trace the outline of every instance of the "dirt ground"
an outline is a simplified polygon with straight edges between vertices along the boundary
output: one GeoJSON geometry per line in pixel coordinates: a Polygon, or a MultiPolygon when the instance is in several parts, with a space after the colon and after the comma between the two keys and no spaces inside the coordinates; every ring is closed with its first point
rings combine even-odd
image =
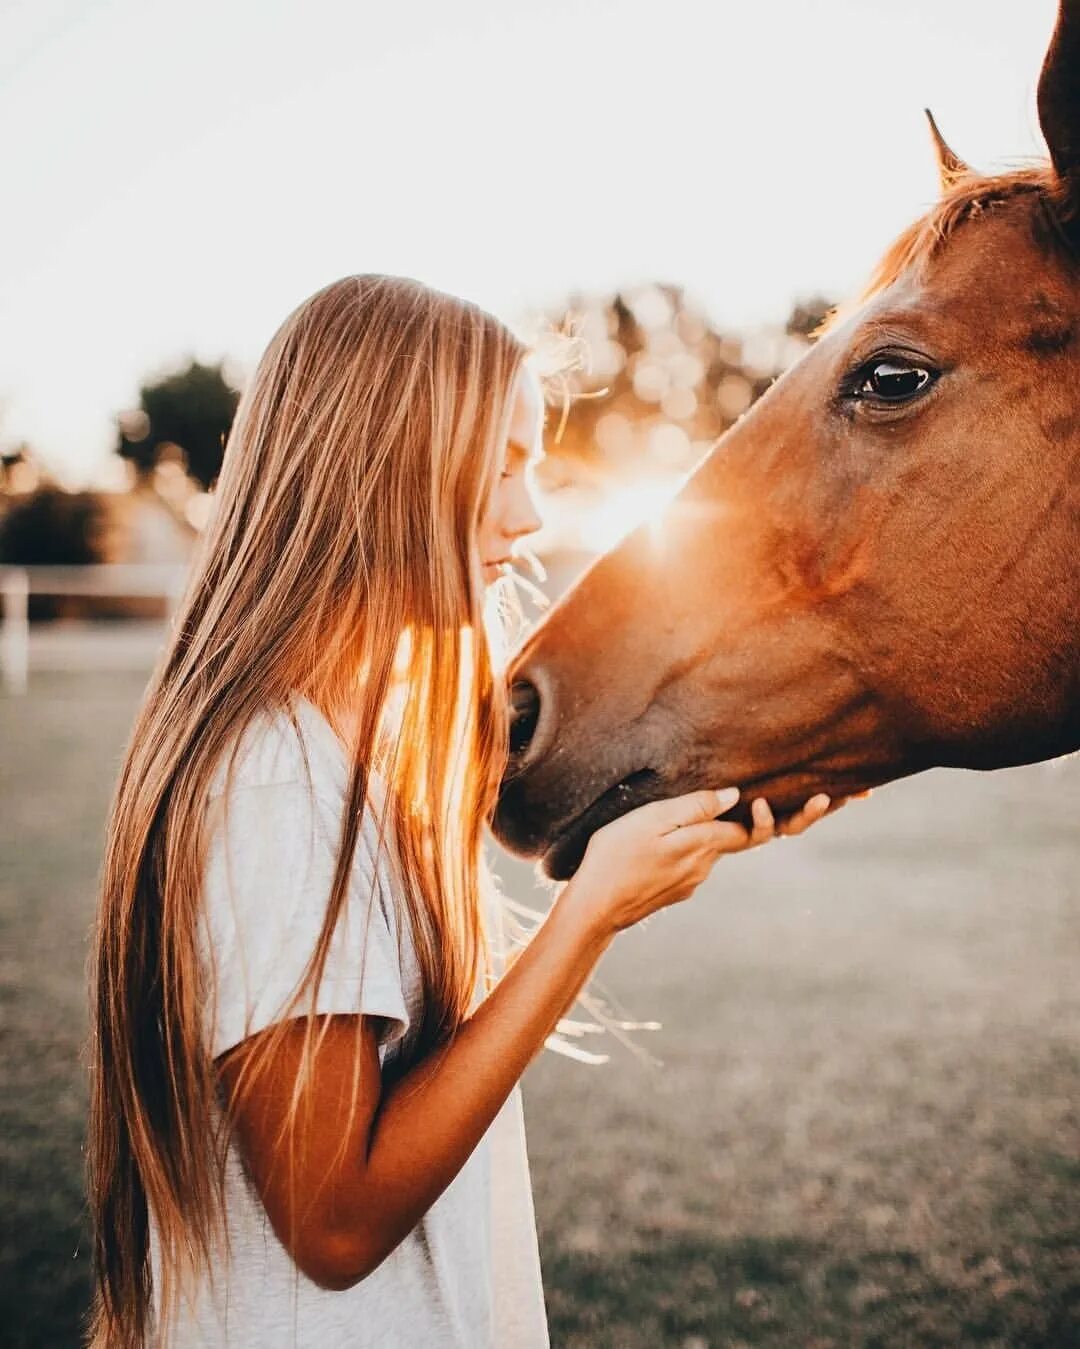
{"type": "MultiPolygon", "coordinates": [[[[1080,1334],[1080,760],[984,776],[941,772],[885,789],[798,839],[723,863],[695,899],[618,938],[596,981],[631,1017],[663,1024],[636,1037],[662,1064],[643,1063],[614,1043],[608,1064],[592,1068],[545,1052],[526,1074],[529,1141],[553,1344],[594,1349],[760,1345],[1078,1345],[1080,1334]]],[[[0,1339],[13,1346],[75,1344],[88,1281],[81,1187],[85,952],[106,802],[142,680],[116,674],[38,676],[26,698],[0,697],[0,1339]]],[[[529,869],[503,858],[498,868],[512,894],[537,898],[529,869]]]]}

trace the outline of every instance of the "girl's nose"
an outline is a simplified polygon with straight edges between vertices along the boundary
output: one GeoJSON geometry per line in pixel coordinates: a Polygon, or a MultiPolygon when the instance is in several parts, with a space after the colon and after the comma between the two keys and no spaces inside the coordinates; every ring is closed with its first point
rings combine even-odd
{"type": "Polygon", "coordinates": [[[541,528],[542,522],[531,493],[524,485],[515,496],[514,509],[510,514],[504,531],[510,539],[514,540],[535,532],[541,528]]]}

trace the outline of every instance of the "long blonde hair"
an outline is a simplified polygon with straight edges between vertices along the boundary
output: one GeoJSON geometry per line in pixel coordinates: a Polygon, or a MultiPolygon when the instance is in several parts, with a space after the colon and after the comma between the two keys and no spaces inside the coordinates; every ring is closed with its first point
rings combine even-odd
{"type": "Polygon", "coordinates": [[[242,400],[224,457],[214,512],[172,631],[133,728],[109,820],[92,970],[91,1110],[87,1156],[97,1282],[90,1337],[93,1346],[140,1346],[149,1332],[154,1294],[167,1309],[188,1277],[209,1265],[223,1226],[223,1137],[212,1129],[216,1080],[205,1033],[206,975],[199,958],[200,892],[209,786],[218,759],[256,713],[305,695],[331,715],[356,713],[337,868],[320,936],[304,982],[312,1005],[343,903],[372,770],[385,777],[388,820],[423,982],[424,1010],[416,1052],[446,1041],[466,1015],[487,958],[481,899],[482,835],[504,761],[507,728],[485,634],[476,528],[495,479],[525,348],[500,322],[471,305],[399,277],[355,276],[331,284],[301,305],[273,337],[242,400]],[[149,1245],[151,1218],[160,1249],[161,1289],[153,1289],[149,1245]],[[401,698],[388,739],[386,712],[395,688],[401,698]]]}

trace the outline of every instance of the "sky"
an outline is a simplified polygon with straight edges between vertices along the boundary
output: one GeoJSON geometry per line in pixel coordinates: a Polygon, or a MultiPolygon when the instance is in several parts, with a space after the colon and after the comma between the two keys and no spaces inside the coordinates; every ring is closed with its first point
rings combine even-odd
{"type": "Polygon", "coordinates": [[[739,329],[783,320],[794,298],[820,292],[838,300],[857,287],[888,242],[934,198],[937,177],[921,108],[930,105],[953,148],[977,168],[1003,168],[1045,153],[1034,106],[1038,71],[1053,23],[1055,0],[395,0],[172,0],[0,0],[0,449],[25,440],[71,485],[100,477],[114,439],[115,414],[136,404],[140,381],[188,360],[227,358],[241,380],[288,311],[322,284],[353,271],[401,272],[475,300],[515,324],[562,303],[569,293],[655,280],[681,283],[718,324],[739,329]]]}

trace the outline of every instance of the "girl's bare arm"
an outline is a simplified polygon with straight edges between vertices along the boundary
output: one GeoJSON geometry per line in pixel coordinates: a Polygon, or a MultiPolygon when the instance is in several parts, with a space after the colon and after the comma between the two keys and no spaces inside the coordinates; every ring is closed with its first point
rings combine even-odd
{"type": "MultiPolygon", "coordinates": [[[[616,933],[658,908],[689,896],[723,852],[740,851],[773,835],[772,817],[756,802],[754,831],[716,820],[717,793],[703,792],[641,808],[596,834],[577,877],[563,890],[539,929],[496,986],[448,1044],[430,1053],[394,1083],[382,1083],[374,1025],[368,1017],[330,1016],[310,1074],[299,1092],[294,1134],[284,1133],[302,1065],[304,1023],[293,1023],[251,1091],[236,1090],[242,1073],[260,1047],[257,1035],[221,1060],[221,1077],[233,1107],[239,1146],[275,1231],[301,1270],[324,1288],[343,1289],[363,1279],[395,1248],[456,1176],[616,933]]],[[[823,814],[829,804],[815,799],[789,830],[794,833],[823,814]]]]}
{"type": "MultiPolygon", "coordinates": [[[[447,1046],[430,1054],[399,1080],[383,1089],[373,1023],[362,1017],[357,1106],[349,1125],[350,1101],[357,1064],[356,1017],[331,1016],[298,1115],[294,1168],[275,1156],[277,1137],[290,1105],[303,1050],[303,1025],[297,1021],[237,1117],[238,1138],[246,1163],[279,1238],[303,1272],[325,1288],[347,1288],[373,1270],[410,1231],[463,1166],[531,1060],[587,978],[610,938],[571,902],[568,887],[514,965],[447,1046]]],[[[223,1078],[234,1081],[247,1055],[257,1049],[253,1038],[224,1060],[223,1078]]]]}

